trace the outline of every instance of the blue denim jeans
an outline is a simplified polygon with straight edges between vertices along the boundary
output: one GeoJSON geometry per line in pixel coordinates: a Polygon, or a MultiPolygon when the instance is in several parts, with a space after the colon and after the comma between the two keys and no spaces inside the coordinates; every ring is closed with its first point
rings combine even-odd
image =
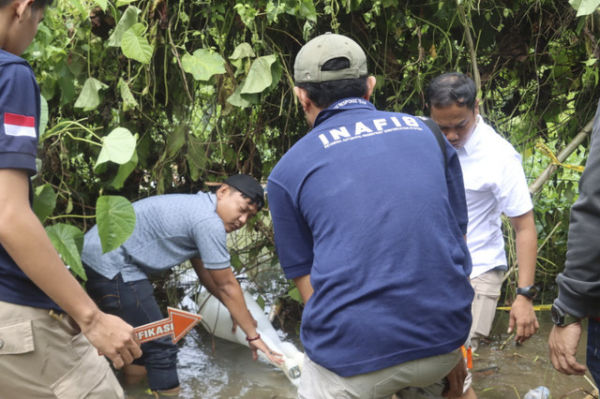
{"type": "MultiPolygon", "coordinates": [[[[146,279],[132,282],[124,282],[120,273],[111,280],[99,274],[90,268],[86,267],[87,278],[86,289],[91,298],[96,302],[102,311],[118,316],[135,327],[156,321],[164,318],[153,294],[152,284],[146,279]]],[[[179,382],[176,369],[177,363],[177,347],[169,336],[142,344],[141,348],[143,352],[142,356],[133,362],[146,368],[149,388],[153,390],[165,390],[179,386],[179,382]]]]}
{"type": "Polygon", "coordinates": [[[595,381],[597,387],[600,387],[600,320],[591,318],[590,317],[588,327],[588,335],[586,359],[587,366],[595,381]]]}

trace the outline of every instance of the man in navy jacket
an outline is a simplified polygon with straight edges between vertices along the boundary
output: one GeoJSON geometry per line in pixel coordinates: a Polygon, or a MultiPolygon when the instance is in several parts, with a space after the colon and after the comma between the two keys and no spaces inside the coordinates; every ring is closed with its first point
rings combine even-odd
{"type": "Polygon", "coordinates": [[[375,85],[375,78],[368,75],[365,54],[358,44],[346,36],[328,33],[312,39],[298,53],[294,64],[295,92],[312,129],[283,156],[270,175],[267,190],[280,263],[287,277],[294,280],[305,303],[302,321],[301,337],[306,353],[299,398],[385,398],[406,386],[426,387],[448,375],[451,390],[445,394],[461,395],[465,371],[459,347],[466,341],[471,323],[470,306],[473,294],[468,278],[472,266],[465,240],[467,214],[461,170],[455,151],[445,139],[437,137],[421,119],[407,114],[379,111],[368,101],[375,85]]]}

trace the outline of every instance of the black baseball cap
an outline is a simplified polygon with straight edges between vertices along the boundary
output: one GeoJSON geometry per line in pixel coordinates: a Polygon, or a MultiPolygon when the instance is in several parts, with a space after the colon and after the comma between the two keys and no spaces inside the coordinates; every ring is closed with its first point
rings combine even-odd
{"type": "Polygon", "coordinates": [[[224,183],[238,190],[245,196],[249,198],[251,202],[255,204],[260,211],[264,205],[265,201],[264,196],[264,189],[257,180],[250,176],[245,174],[237,174],[231,176],[224,181],[224,183]]]}

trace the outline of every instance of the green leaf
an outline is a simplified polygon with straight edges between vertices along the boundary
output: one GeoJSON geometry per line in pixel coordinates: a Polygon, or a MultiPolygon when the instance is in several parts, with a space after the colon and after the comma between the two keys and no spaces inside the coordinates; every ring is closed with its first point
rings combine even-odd
{"type": "Polygon", "coordinates": [[[75,96],[76,95],[75,80],[74,76],[67,64],[64,62],[57,68],[58,78],[57,83],[60,89],[60,104],[70,104],[75,96]]]}
{"type": "Polygon", "coordinates": [[[51,241],[64,262],[74,274],[87,281],[87,279],[81,260],[80,254],[83,246],[84,236],[82,231],[74,226],[60,223],[55,225],[49,226],[45,229],[51,241]]]}
{"type": "Polygon", "coordinates": [[[300,303],[303,303],[301,296],[297,287],[295,287],[289,291],[288,294],[292,299],[300,303]]]}
{"type": "Polygon", "coordinates": [[[577,10],[577,17],[593,14],[592,13],[596,10],[600,4],[600,0],[570,0],[569,3],[573,8],[577,10]]]}
{"type": "Polygon", "coordinates": [[[127,83],[121,78],[119,78],[118,87],[120,91],[121,97],[123,101],[123,110],[126,111],[130,109],[134,109],[138,107],[138,103],[132,93],[127,83]]]}
{"type": "Polygon", "coordinates": [[[283,68],[281,64],[282,63],[276,62],[271,66],[271,71],[272,81],[271,86],[267,89],[270,90],[276,90],[280,80],[283,75],[283,68]]]}
{"type": "Polygon", "coordinates": [[[279,15],[285,12],[287,7],[285,3],[281,3],[275,4],[271,1],[268,1],[266,9],[265,7],[265,12],[267,16],[267,21],[269,22],[269,26],[270,25],[278,22],[279,18],[279,15]]]}
{"type": "Polygon", "coordinates": [[[264,310],[265,306],[265,300],[263,296],[259,294],[257,298],[256,299],[257,304],[261,307],[260,308],[264,310]]]}
{"type": "Polygon", "coordinates": [[[234,252],[231,252],[230,257],[230,263],[235,270],[237,270],[241,269],[242,265],[242,263],[238,254],[234,252]]]}
{"type": "Polygon", "coordinates": [[[133,6],[129,6],[122,15],[113,32],[108,40],[107,45],[111,47],[120,47],[123,35],[128,30],[135,24],[136,24],[138,15],[141,11],[141,10],[133,6]]]}
{"type": "Polygon", "coordinates": [[[137,23],[123,33],[121,44],[121,48],[125,56],[144,64],[148,64],[152,58],[153,48],[149,43],[145,35],[145,29],[144,25],[140,23],[137,23]]]}
{"type": "Polygon", "coordinates": [[[186,133],[188,129],[187,125],[183,124],[180,124],[167,136],[166,154],[168,158],[175,156],[183,146],[185,144],[187,135],[186,133]]]}
{"type": "Polygon", "coordinates": [[[312,22],[316,23],[317,21],[317,14],[315,6],[313,0],[302,0],[300,1],[299,10],[299,14],[303,17],[312,22]]]}
{"type": "Polygon", "coordinates": [[[205,169],[206,165],[206,145],[204,141],[196,138],[190,135],[188,145],[188,151],[186,155],[186,159],[187,161],[191,179],[194,181],[198,180],[201,174],[205,169]]]}
{"type": "Polygon", "coordinates": [[[138,0],[117,0],[116,5],[117,9],[118,8],[122,6],[130,4],[138,0]]]}
{"type": "Polygon", "coordinates": [[[88,78],[85,82],[81,92],[75,104],[75,108],[81,108],[85,111],[89,111],[94,109],[98,107],[101,102],[99,91],[108,87],[107,85],[98,80],[94,78],[88,78]]]}
{"type": "Polygon", "coordinates": [[[251,68],[241,90],[241,94],[260,93],[272,85],[273,78],[271,71],[271,65],[277,61],[276,55],[269,55],[260,57],[253,61],[251,68]]]}
{"type": "Polygon", "coordinates": [[[94,3],[98,5],[103,10],[101,11],[106,11],[106,10],[108,6],[108,0],[94,0],[94,3]]]}
{"type": "Polygon", "coordinates": [[[96,166],[105,162],[110,161],[114,162],[118,164],[123,164],[131,160],[135,150],[136,138],[128,129],[122,127],[118,127],[102,139],[102,147],[96,163],[96,166]]]}
{"type": "Polygon", "coordinates": [[[196,80],[207,81],[215,74],[221,74],[226,72],[224,65],[225,65],[225,61],[221,56],[221,55],[208,49],[198,49],[191,55],[187,53],[182,57],[182,64],[184,71],[192,74],[196,80]]]}
{"type": "Polygon", "coordinates": [[[231,60],[237,60],[245,58],[254,58],[255,54],[250,44],[246,42],[244,42],[236,46],[236,47],[233,53],[229,58],[231,60]]]}
{"type": "Polygon", "coordinates": [[[49,215],[50,216],[56,207],[56,203],[57,195],[50,184],[45,184],[35,188],[34,194],[33,207],[34,212],[43,224],[49,215]]]}
{"type": "Polygon", "coordinates": [[[227,102],[234,106],[241,108],[245,108],[253,104],[247,97],[248,96],[242,96],[241,94],[242,86],[238,86],[232,94],[227,98],[227,102]]]}
{"type": "Polygon", "coordinates": [[[133,157],[127,163],[120,165],[117,174],[114,179],[110,182],[110,186],[116,189],[116,190],[120,190],[123,186],[126,180],[138,164],[138,159],[137,152],[134,151],[133,157]]]}
{"type": "Polygon", "coordinates": [[[117,248],[127,240],[133,231],[136,223],[136,218],[133,206],[127,199],[121,196],[100,196],[96,203],[96,218],[99,236],[102,244],[103,253],[109,252],[117,248]]]}
{"type": "Polygon", "coordinates": [[[43,138],[48,122],[48,104],[45,98],[41,95],[40,94],[41,106],[41,110],[39,126],[39,141],[41,142],[43,138]]]}

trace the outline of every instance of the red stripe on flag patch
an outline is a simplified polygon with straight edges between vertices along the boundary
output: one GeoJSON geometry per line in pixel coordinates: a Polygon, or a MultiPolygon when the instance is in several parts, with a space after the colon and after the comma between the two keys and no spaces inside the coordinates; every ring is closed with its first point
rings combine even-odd
{"type": "Polygon", "coordinates": [[[20,126],[25,127],[35,127],[35,118],[31,116],[27,116],[23,115],[4,112],[4,123],[7,124],[20,126]]]}

